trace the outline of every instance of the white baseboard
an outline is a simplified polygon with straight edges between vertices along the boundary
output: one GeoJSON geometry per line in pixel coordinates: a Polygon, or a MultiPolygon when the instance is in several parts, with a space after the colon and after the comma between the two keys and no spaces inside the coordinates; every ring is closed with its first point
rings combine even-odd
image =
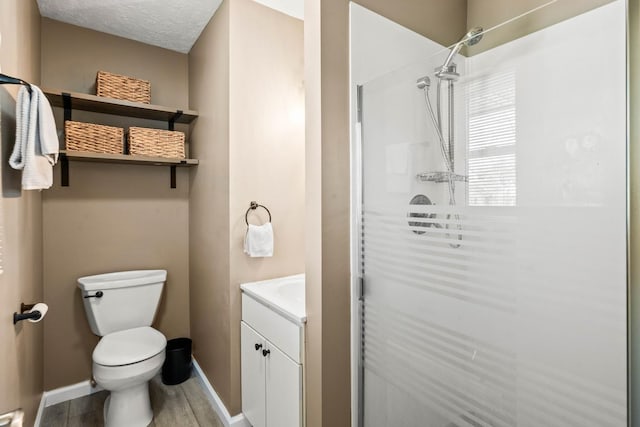
{"type": "Polygon", "coordinates": [[[217,393],[208,380],[195,358],[193,358],[193,365],[195,372],[204,385],[205,391],[208,397],[220,419],[226,427],[251,427],[251,425],[242,413],[232,417],[217,393]]]}
{"type": "Polygon", "coordinates": [[[99,386],[92,386],[89,380],[88,380],[75,384],[59,388],[49,391],[45,391],[43,394],[43,399],[46,395],[45,406],[46,407],[52,406],[62,402],[93,394],[103,390],[103,388],[99,386]]]}
{"type": "Polygon", "coordinates": [[[34,424],[34,427],[38,427],[40,426],[43,413],[45,406],[45,400],[46,402],[45,396],[43,391],[43,394],[40,400],[40,402],[36,416],[34,424]]]}
{"type": "MultiPolygon", "coordinates": [[[[92,387],[89,380],[72,385],[63,387],[49,391],[45,391],[42,396],[34,425],[36,427],[40,426],[42,414],[45,408],[66,401],[89,395],[103,390],[100,386],[92,387]]],[[[226,427],[252,427],[243,414],[236,415],[232,417],[197,362],[194,357],[193,362],[193,366],[196,374],[204,386],[205,392],[215,411],[225,426],[226,427]]]]}
{"type": "Polygon", "coordinates": [[[36,427],[40,426],[42,414],[45,408],[63,402],[85,396],[104,390],[99,386],[93,387],[89,380],[79,383],[43,392],[34,425],[36,427]]]}

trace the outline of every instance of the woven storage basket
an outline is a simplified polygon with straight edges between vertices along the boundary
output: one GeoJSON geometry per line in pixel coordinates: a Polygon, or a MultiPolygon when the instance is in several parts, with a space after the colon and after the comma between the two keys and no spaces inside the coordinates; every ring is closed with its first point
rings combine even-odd
{"type": "Polygon", "coordinates": [[[96,91],[98,96],[106,97],[148,104],[150,104],[150,82],[143,80],[130,77],[102,71],[98,71],[96,81],[96,91]]]}
{"type": "Polygon", "coordinates": [[[129,154],[157,157],[174,158],[185,158],[185,151],[184,147],[185,139],[185,135],[183,132],[135,127],[130,127],[128,136],[129,140],[129,154]]]}
{"type": "Polygon", "coordinates": [[[65,145],[67,150],[72,151],[81,151],[98,153],[123,154],[123,137],[124,131],[122,128],[72,121],[65,121],[65,145]]]}

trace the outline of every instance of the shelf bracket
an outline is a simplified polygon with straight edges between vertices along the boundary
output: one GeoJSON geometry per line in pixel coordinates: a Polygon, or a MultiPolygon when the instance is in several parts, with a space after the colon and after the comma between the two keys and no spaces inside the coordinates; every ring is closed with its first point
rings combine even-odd
{"type": "Polygon", "coordinates": [[[174,189],[177,188],[176,170],[176,166],[175,165],[171,165],[173,166],[170,166],[170,188],[174,189]]]}
{"type": "Polygon", "coordinates": [[[60,155],[61,173],[61,186],[64,187],[68,187],[69,185],[69,162],[68,158],[65,153],[60,155]]]}
{"type": "Polygon", "coordinates": [[[183,115],[183,110],[177,110],[175,114],[168,120],[168,130],[173,131],[175,130],[175,121],[179,119],[179,117],[183,115]]]}
{"type": "Polygon", "coordinates": [[[72,102],[70,93],[62,92],[61,94],[63,102],[64,114],[64,122],[72,120],[72,102]]]}

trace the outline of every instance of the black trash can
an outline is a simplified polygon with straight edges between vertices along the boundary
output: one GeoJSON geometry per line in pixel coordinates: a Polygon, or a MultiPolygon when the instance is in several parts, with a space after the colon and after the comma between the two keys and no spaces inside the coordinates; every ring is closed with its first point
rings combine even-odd
{"type": "Polygon", "coordinates": [[[168,340],[166,348],[166,359],[163,365],[162,372],[162,380],[165,385],[176,385],[183,382],[189,378],[191,374],[192,364],[191,354],[192,348],[192,340],[188,338],[179,338],[168,340]]]}

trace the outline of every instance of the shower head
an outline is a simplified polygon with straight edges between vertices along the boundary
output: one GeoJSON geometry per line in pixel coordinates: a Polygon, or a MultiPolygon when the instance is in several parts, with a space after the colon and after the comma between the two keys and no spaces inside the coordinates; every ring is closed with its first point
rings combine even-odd
{"type": "Polygon", "coordinates": [[[451,69],[451,64],[454,57],[461,50],[463,46],[473,46],[479,43],[483,36],[483,27],[474,27],[468,31],[462,39],[452,47],[443,65],[436,69],[436,77],[454,81],[458,76],[455,71],[455,67],[451,69]]]}
{"type": "Polygon", "coordinates": [[[470,30],[469,31],[461,41],[462,42],[467,46],[471,46],[475,45],[480,42],[483,37],[483,31],[484,31],[482,27],[475,27],[470,30]]]}

